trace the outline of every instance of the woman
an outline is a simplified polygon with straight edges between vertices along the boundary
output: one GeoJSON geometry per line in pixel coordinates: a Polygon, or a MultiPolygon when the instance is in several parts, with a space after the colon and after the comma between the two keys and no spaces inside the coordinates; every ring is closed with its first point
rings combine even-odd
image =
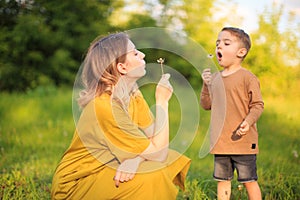
{"type": "Polygon", "coordinates": [[[168,101],[171,97],[173,90],[168,80],[170,75],[164,74],[158,84],[156,90],[156,118],[155,121],[148,106],[137,86],[136,81],[145,75],[145,67],[144,54],[136,49],[134,45],[125,33],[115,33],[101,39],[96,39],[91,45],[84,60],[81,78],[85,87],[81,92],[78,101],[83,110],[77,124],[75,133],[70,146],[65,153],[54,174],[51,193],[52,199],[155,199],[176,199],[178,190],[175,184],[184,189],[184,182],[190,163],[188,158],[172,150],[168,150],[169,140],[168,101]]]}

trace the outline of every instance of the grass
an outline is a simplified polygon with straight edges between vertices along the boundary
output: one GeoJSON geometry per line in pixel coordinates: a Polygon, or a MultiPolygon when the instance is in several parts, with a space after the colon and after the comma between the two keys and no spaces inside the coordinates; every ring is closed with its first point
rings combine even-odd
{"type": "MultiPolygon", "coordinates": [[[[74,124],[72,114],[72,90],[65,88],[50,88],[42,88],[23,94],[12,93],[14,94],[0,93],[0,199],[50,199],[50,193],[52,176],[61,156],[70,143],[74,130],[74,124]]],[[[260,153],[258,157],[258,169],[259,183],[265,200],[294,200],[300,199],[300,156],[300,140],[298,135],[300,131],[300,112],[299,97],[269,98],[265,98],[266,107],[258,125],[260,136],[260,153]]],[[[186,182],[186,190],[179,193],[178,199],[200,200],[205,199],[211,200],[216,198],[216,182],[212,179],[213,165],[213,157],[209,155],[200,159],[198,155],[206,130],[206,126],[201,126],[192,144],[184,154],[193,159],[186,182]]],[[[238,190],[238,183],[235,179],[232,183],[232,199],[246,199],[246,189],[238,190]]],[[[178,127],[178,106],[175,99],[170,113],[172,127],[178,127]]],[[[209,123],[209,113],[201,110],[202,123],[209,123]]],[[[148,91],[144,96],[151,95],[154,94],[148,91]]]]}

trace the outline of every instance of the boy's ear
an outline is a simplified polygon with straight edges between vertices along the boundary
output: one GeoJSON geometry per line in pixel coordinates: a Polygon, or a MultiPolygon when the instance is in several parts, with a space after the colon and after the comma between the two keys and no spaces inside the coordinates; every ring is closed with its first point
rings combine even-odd
{"type": "Polygon", "coordinates": [[[239,58],[243,58],[247,53],[247,49],[245,48],[240,48],[237,53],[237,55],[239,58]]]}
{"type": "Polygon", "coordinates": [[[118,63],[117,65],[117,69],[119,72],[119,73],[123,75],[127,73],[127,69],[125,64],[123,63],[118,63]]]}

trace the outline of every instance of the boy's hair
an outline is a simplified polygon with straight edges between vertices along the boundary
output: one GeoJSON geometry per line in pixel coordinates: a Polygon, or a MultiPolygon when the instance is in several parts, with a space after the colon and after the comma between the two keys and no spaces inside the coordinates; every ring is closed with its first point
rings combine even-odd
{"type": "Polygon", "coordinates": [[[232,27],[225,27],[220,31],[227,31],[229,32],[240,40],[243,46],[243,47],[247,49],[247,52],[244,57],[245,58],[249,51],[251,47],[251,43],[250,36],[245,32],[244,31],[244,30],[238,28],[232,27]]]}

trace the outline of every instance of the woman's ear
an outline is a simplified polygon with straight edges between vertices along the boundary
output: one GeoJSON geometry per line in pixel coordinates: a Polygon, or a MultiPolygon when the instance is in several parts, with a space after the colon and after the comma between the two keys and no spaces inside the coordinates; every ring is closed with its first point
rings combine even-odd
{"type": "Polygon", "coordinates": [[[240,48],[237,53],[237,55],[239,58],[243,58],[247,53],[247,49],[245,48],[240,48]]]}
{"type": "Polygon", "coordinates": [[[118,70],[120,74],[125,75],[127,73],[127,69],[125,64],[123,63],[118,63],[117,66],[117,70],[118,70]]]}

